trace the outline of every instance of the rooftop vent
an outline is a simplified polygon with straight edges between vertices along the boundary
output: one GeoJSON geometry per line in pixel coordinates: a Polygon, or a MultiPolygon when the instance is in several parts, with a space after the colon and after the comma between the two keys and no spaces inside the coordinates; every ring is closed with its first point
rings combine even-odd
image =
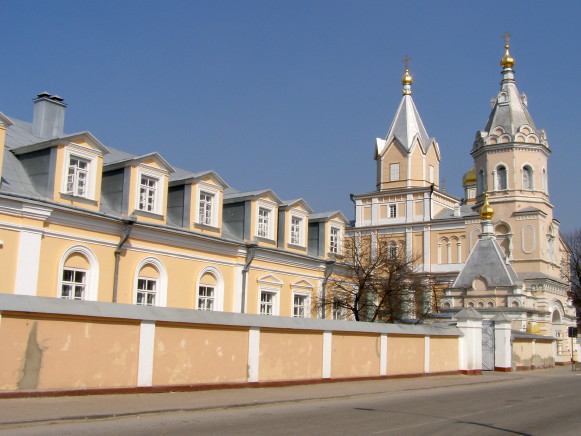
{"type": "Polygon", "coordinates": [[[47,92],[41,92],[34,101],[34,110],[32,128],[33,133],[43,138],[49,139],[59,137],[63,135],[64,127],[64,118],[66,105],[61,97],[57,95],[52,95],[47,92]]]}

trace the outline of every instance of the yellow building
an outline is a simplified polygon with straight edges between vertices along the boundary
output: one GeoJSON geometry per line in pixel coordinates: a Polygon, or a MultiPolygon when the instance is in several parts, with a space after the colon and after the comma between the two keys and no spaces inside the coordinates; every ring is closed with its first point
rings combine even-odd
{"type": "Polygon", "coordinates": [[[106,146],[88,132],[64,134],[65,103],[61,97],[43,93],[35,99],[32,124],[0,114],[0,263],[2,267],[1,293],[180,308],[301,317],[317,317],[316,296],[320,290],[330,260],[340,253],[346,220],[341,212],[314,213],[303,199],[284,201],[269,189],[243,193],[231,187],[214,171],[193,172],[176,168],[155,152],[137,156],[106,146]]]}
{"type": "Polygon", "coordinates": [[[553,216],[553,206],[550,202],[547,163],[550,151],[545,132],[536,127],[528,111],[527,97],[516,88],[513,68],[515,61],[510,55],[507,41],[505,54],[501,61],[502,73],[501,89],[493,101],[491,113],[484,129],[477,132],[471,152],[475,166],[465,174],[463,180],[465,199],[459,199],[444,192],[439,185],[440,148],[436,140],[428,135],[412,98],[412,78],[407,67],[403,78],[403,97],[386,137],[376,139],[375,156],[377,163],[376,191],[355,195],[355,226],[348,230],[350,234],[387,236],[401,240],[410,258],[418,259],[417,272],[447,288],[437,303],[439,311],[455,313],[463,308],[474,307],[488,319],[503,313],[511,320],[513,329],[560,338],[557,353],[566,361],[570,356],[566,327],[575,323],[574,309],[567,295],[569,288],[564,272],[568,264],[568,249],[559,232],[559,222],[553,216]],[[479,216],[486,192],[495,217],[486,223],[479,216]],[[473,249],[483,238],[493,240],[485,251],[473,249]]]}

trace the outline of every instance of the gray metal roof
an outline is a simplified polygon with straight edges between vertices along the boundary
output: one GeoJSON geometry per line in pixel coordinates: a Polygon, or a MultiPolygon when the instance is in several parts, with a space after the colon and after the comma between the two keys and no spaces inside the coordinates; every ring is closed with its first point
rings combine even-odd
{"type": "Polygon", "coordinates": [[[489,287],[513,287],[520,283],[516,273],[506,258],[495,237],[491,237],[483,236],[478,239],[467,260],[464,267],[453,284],[452,288],[471,288],[473,280],[478,277],[483,277],[487,282],[489,287]]]}
{"type": "Polygon", "coordinates": [[[405,150],[410,151],[412,147],[414,139],[417,138],[423,150],[427,151],[430,145],[431,140],[427,133],[411,95],[404,95],[398,108],[395,116],[389,129],[385,139],[388,146],[394,138],[398,141],[405,150]]]}

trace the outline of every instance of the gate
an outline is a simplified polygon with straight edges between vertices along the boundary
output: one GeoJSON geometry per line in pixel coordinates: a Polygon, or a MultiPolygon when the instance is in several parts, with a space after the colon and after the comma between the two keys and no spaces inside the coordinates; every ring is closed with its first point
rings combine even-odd
{"type": "Polygon", "coordinates": [[[483,325],[482,332],[482,370],[494,370],[495,366],[494,355],[494,350],[495,346],[494,341],[494,321],[483,321],[482,324],[483,325]]]}

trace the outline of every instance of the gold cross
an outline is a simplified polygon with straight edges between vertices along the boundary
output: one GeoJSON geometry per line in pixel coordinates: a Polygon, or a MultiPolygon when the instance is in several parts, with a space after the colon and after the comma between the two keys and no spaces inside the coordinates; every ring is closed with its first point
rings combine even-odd
{"type": "Polygon", "coordinates": [[[405,64],[406,70],[408,70],[408,65],[409,61],[413,60],[410,58],[406,55],[406,57],[401,61],[406,63],[405,64]]]}
{"type": "Polygon", "coordinates": [[[509,47],[509,39],[512,35],[507,31],[506,31],[502,38],[505,40],[505,46],[509,47]]]}

